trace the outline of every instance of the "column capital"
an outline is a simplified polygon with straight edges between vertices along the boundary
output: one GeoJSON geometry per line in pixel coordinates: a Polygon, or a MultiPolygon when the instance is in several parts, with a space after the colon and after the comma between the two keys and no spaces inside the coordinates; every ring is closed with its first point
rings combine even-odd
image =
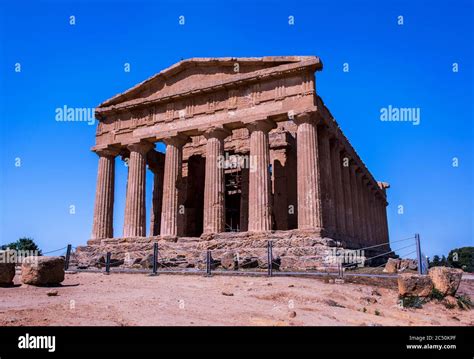
{"type": "Polygon", "coordinates": [[[322,120],[320,116],[318,116],[316,112],[305,112],[297,114],[296,114],[292,116],[289,116],[297,126],[304,123],[308,123],[312,124],[317,125],[322,123],[322,120]]]}
{"type": "Polygon", "coordinates": [[[267,133],[271,130],[277,127],[276,123],[270,119],[266,118],[249,123],[246,124],[246,126],[249,131],[249,133],[251,133],[255,131],[262,131],[266,133],[267,133]]]}
{"type": "Polygon", "coordinates": [[[108,148],[96,149],[93,151],[100,157],[114,157],[118,155],[120,151],[118,148],[114,148],[106,147],[108,148]]]}
{"type": "Polygon", "coordinates": [[[232,131],[229,130],[223,126],[213,126],[215,127],[206,128],[208,129],[204,130],[203,136],[207,139],[212,138],[216,138],[220,140],[224,140],[224,139],[232,134],[232,131]]]}
{"type": "Polygon", "coordinates": [[[143,141],[144,142],[132,143],[127,145],[127,148],[131,151],[138,152],[144,155],[149,151],[154,148],[154,144],[149,142],[143,141]]]}
{"type": "Polygon", "coordinates": [[[177,134],[177,135],[172,136],[162,139],[162,143],[163,142],[167,145],[172,145],[179,148],[183,146],[189,141],[189,137],[185,135],[181,134],[177,134]]]}

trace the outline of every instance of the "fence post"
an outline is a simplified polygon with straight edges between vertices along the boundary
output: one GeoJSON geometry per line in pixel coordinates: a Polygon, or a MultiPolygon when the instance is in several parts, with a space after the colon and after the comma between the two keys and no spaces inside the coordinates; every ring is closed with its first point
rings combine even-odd
{"type": "Polygon", "coordinates": [[[158,257],[158,244],[156,241],[153,246],[153,264],[152,275],[157,275],[157,271],[158,257]]]}
{"type": "Polygon", "coordinates": [[[420,241],[420,237],[418,233],[415,234],[416,250],[417,254],[417,258],[418,266],[417,264],[418,270],[418,274],[423,274],[422,267],[421,248],[420,241]]]}
{"type": "Polygon", "coordinates": [[[104,274],[110,274],[110,264],[111,256],[111,252],[107,252],[106,257],[106,273],[104,274]]]}
{"type": "Polygon", "coordinates": [[[207,277],[211,276],[211,251],[209,250],[207,250],[206,257],[206,275],[207,277]]]}
{"type": "Polygon", "coordinates": [[[267,252],[268,270],[268,276],[272,278],[273,264],[272,245],[272,241],[269,240],[267,243],[267,252]]]}
{"type": "Polygon", "coordinates": [[[69,266],[71,252],[72,246],[71,244],[68,244],[66,253],[65,262],[65,270],[68,270],[69,266]]]}

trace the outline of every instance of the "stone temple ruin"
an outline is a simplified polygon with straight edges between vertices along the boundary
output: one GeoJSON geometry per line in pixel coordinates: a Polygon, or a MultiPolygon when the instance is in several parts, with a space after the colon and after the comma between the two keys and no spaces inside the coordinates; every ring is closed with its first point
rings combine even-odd
{"type": "MultiPolygon", "coordinates": [[[[75,254],[76,260],[90,266],[101,262],[107,250],[123,265],[135,267],[149,264],[149,258],[154,242],[158,242],[163,263],[182,268],[203,267],[206,249],[211,249],[214,261],[227,268],[232,268],[236,262],[243,267],[266,267],[266,248],[268,239],[273,241],[273,254],[282,270],[328,269],[328,257],[334,248],[356,249],[388,242],[386,183],[376,181],[357,154],[316,92],[315,72],[323,69],[319,57],[307,56],[281,56],[256,58],[197,58],[181,61],[128,90],[104,102],[96,108],[95,114],[98,121],[96,144],[92,149],[99,157],[92,235],[86,246],[79,247],[75,254]],[[114,178],[116,157],[129,161],[123,234],[119,234],[113,230],[114,178]],[[149,230],[146,225],[145,180],[147,168],[154,173],[154,179],[149,230]],[[166,153],[155,151],[157,141],[166,144],[166,153]]],[[[382,252],[387,251],[388,245],[374,248],[382,252]]]]}

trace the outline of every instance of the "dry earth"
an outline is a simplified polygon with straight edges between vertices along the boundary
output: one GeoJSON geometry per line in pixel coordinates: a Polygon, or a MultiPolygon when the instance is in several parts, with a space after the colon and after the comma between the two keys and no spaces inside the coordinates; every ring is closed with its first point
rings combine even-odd
{"type": "MultiPolygon", "coordinates": [[[[463,311],[459,309],[447,309],[440,303],[430,302],[421,309],[405,309],[398,306],[397,291],[393,286],[367,285],[351,283],[337,284],[326,283],[322,280],[312,278],[215,276],[208,278],[192,275],[160,275],[152,278],[144,274],[113,274],[108,276],[98,273],[67,274],[62,287],[49,288],[20,285],[19,276],[15,277],[15,287],[0,288],[0,326],[45,325],[240,325],[248,326],[261,325],[283,326],[296,325],[474,325],[474,311],[463,311]],[[51,291],[57,291],[57,296],[48,296],[51,291]]],[[[462,281],[459,292],[474,295],[474,280],[462,281]]]]}

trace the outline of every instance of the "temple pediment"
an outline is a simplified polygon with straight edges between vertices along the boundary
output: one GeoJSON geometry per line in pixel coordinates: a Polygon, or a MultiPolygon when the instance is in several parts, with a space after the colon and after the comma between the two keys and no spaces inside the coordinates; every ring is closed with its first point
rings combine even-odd
{"type": "Polygon", "coordinates": [[[232,83],[236,82],[240,84],[267,76],[275,76],[275,74],[296,71],[309,67],[314,71],[321,69],[322,65],[318,57],[310,56],[282,56],[280,57],[245,58],[195,58],[182,61],[164,70],[124,92],[105,101],[96,108],[97,114],[134,107],[141,104],[157,103],[159,102],[200,93],[224,87],[232,87],[232,83]]]}

